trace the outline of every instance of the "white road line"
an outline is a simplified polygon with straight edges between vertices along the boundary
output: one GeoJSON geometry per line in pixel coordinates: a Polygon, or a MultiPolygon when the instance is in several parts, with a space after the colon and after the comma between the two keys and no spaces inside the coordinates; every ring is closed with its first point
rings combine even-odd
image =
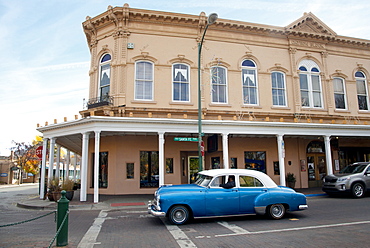
{"type": "Polygon", "coordinates": [[[165,225],[167,229],[174,238],[180,247],[181,248],[195,248],[197,247],[188,237],[178,226],[169,224],[165,219],[161,218],[162,221],[165,225]]]}
{"type": "Polygon", "coordinates": [[[86,233],[80,242],[77,247],[80,248],[93,248],[95,243],[96,244],[97,244],[96,240],[98,235],[99,235],[102,225],[104,222],[108,213],[104,210],[101,210],[98,216],[95,220],[93,224],[86,233]]]}
{"type": "Polygon", "coordinates": [[[246,234],[250,233],[250,232],[240,227],[233,224],[230,224],[226,222],[216,222],[219,224],[234,232],[234,234],[246,234]]]}
{"type": "MultiPolygon", "coordinates": [[[[363,224],[370,224],[370,221],[361,221],[357,222],[342,223],[334,224],[323,225],[313,226],[302,227],[292,228],[282,229],[270,230],[260,231],[245,233],[244,235],[261,234],[268,233],[274,233],[290,231],[308,230],[312,229],[329,228],[334,227],[347,226],[363,224]]],[[[242,235],[244,234],[232,233],[234,234],[227,234],[215,235],[215,237],[222,237],[231,236],[242,235]]]]}

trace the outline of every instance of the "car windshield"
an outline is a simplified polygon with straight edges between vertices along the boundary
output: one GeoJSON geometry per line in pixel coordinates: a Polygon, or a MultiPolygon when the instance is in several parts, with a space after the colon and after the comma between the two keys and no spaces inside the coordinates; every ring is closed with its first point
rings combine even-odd
{"type": "Polygon", "coordinates": [[[199,185],[200,186],[207,187],[210,182],[213,179],[211,178],[213,177],[209,176],[198,174],[197,178],[195,182],[195,184],[199,185]]]}
{"type": "Polygon", "coordinates": [[[344,174],[349,173],[353,174],[354,173],[358,173],[362,172],[367,165],[368,164],[352,164],[347,166],[338,173],[344,174]]]}

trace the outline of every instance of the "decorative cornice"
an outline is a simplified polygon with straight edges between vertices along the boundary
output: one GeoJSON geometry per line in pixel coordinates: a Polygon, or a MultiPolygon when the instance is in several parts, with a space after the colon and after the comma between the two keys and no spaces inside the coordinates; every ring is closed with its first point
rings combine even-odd
{"type": "MultiPolygon", "coordinates": [[[[366,47],[370,47],[370,41],[368,40],[342,36],[338,36],[337,34],[318,18],[311,13],[305,13],[302,17],[285,27],[281,27],[230,20],[222,19],[218,19],[216,23],[212,25],[212,29],[228,32],[248,33],[253,34],[273,36],[284,36],[290,39],[295,38],[315,40],[320,42],[315,44],[319,44],[323,42],[327,44],[328,42],[344,45],[366,47]]],[[[130,8],[127,3],[122,7],[114,7],[109,6],[107,11],[93,18],[89,17],[82,24],[89,44],[97,34],[97,30],[109,24],[123,28],[124,32],[128,32],[128,22],[144,22],[157,23],[163,25],[176,25],[191,26],[198,30],[198,34],[206,24],[206,15],[203,11],[199,16],[185,14],[130,8]]]]}

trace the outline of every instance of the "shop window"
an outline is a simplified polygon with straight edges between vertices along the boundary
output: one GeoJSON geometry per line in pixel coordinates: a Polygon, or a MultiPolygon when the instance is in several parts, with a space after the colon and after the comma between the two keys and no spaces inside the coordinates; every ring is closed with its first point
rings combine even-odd
{"type": "Polygon", "coordinates": [[[173,71],[172,75],[173,79],[173,101],[180,101],[189,102],[189,78],[190,80],[189,73],[189,66],[184,64],[174,64],[173,67],[173,71]]]}
{"type": "Polygon", "coordinates": [[[264,151],[246,151],[244,152],[245,162],[245,169],[252,169],[264,172],[265,174],[266,172],[266,152],[264,151]]]}
{"type": "Polygon", "coordinates": [[[314,61],[310,60],[302,60],[299,66],[300,73],[299,74],[300,83],[301,103],[301,107],[318,108],[322,108],[323,104],[321,83],[320,72],[318,65],[314,61]]]}
{"type": "Polygon", "coordinates": [[[344,79],[340,78],[334,78],[333,81],[334,95],[335,105],[336,109],[346,109],[346,98],[345,83],[344,79]]]}
{"type": "Polygon", "coordinates": [[[286,106],[286,93],[285,78],[285,74],[281,72],[272,72],[271,76],[272,88],[273,105],[276,106],[286,106]]]}
{"type": "Polygon", "coordinates": [[[359,110],[368,110],[368,91],[366,82],[366,78],[364,74],[361,72],[359,71],[355,73],[356,82],[358,103],[359,110]]]}
{"type": "MultiPolygon", "coordinates": [[[[99,175],[98,182],[99,188],[107,188],[108,186],[108,152],[99,152],[99,163],[98,167],[99,175]]],[[[93,153],[92,162],[92,187],[94,187],[94,163],[95,153],[93,153]]]]}
{"type": "Polygon", "coordinates": [[[237,169],[237,158],[230,158],[230,168],[233,169],[237,169]]]}
{"type": "Polygon", "coordinates": [[[258,103],[258,98],[257,93],[258,95],[257,78],[257,69],[255,63],[251,60],[244,60],[242,63],[242,74],[243,96],[243,102],[244,104],[253,105],[257,105],[258,103]]]}
{"type": "Polygon", "coordinates": [[[157,151],[140,151],[140,188],[154,188],[159,187],[159,163],[158,158],[159,152],[157,151]]]}
{"type": "Polygon", "coordinates": [[[126,169],[127,179],[133,179],[134,177],[134,163],[126,163],[126,169]]]}
{"type": "Polygon", "coordinates": [[[172,174],[173,172],[173,158],[166,158],[166,173],[168,174],[172,174]]]}
{"type": "Polygon", "coordinates": [[[212,157],[211,159],[211,163],[212,169],[218,169],[222,168],[220,166],[220,157],[212,157]]]}
{"type": "Polygon", "coordinates": [[[212,102],[215,103],[227,103],[227,76],[226,74],[227,72],[225,68],[217,66],[211,68],[211,75],[212,93],[211,91],[212,98],[212,102]]]}
{"type": "Polygon", "coordinates": [[[135,77],[135,100],[153,100],[153,77],[154,66],[151,62],[145,61],[138,61],[140,62],[136,62],[135,77]]]}

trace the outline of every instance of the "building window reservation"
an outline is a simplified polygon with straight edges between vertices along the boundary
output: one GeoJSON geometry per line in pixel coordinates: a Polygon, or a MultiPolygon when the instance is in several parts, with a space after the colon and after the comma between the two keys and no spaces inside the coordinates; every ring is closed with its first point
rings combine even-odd
{"type": "Polygon", "coordinates": [[[300,73],[299,74],[300,83],[301,103],[301,107],[318,108],[322,108],[323,106],[322,91],[321,86],[320,71],[318,65],[314,61],[308,60],[303,60],[299,66],[300,73]]]}
{"type": "Polygon", "coordinates": [[[212,93],[211,91],[212,98],[212,102],[215,103],[227,103],[227,80],[226,69],[222,67],[216,66],[211,68],[211,75],[212,93]]]}
{"type": "Polygon", "coordinates": [[[140,188],[154,188],[159,187],[159,152],[157,151],[140,151],[140,188]]]}
{"type": "Polygon", "coordinates": [[[135,100],[153,100],[153,74],[154,70],[153,69],[154,65],[150,62],[146,61],[138,61],[140,62],[136,62],[135,77],[135,100]]]}
{"type": "Polygon", "coordinates": [[[173,70],[172,74],[173,82],[173,101],[181,101],[188,102],[189,100],[189,66],[184,64],[174,64],[172,70],[173,70]]]}
{"type": "Polygon", "coordinates": [[[357,71],[355,74],[356,81],[357,91],[358,104],[359,110],[368,110],[368,91],[366,83],[366,78],[363,72],[357,71]]]}
{"type": "Polygon", "coordinates": [[[344,79],[340,78],[334,78],[333,81],[334,94],[335,106],[336,109],[346,109],[346,98],[345,83],[344,79]]]}
{"type": "Polygon", "coordinates": [[[286,106],[286,93],[285,78],[285,74],[281,72],[272,72],[271,77],[272,87],[272,91],[273,105],[276,106],[286,106]]]}
{"type": "Polygon", "coordinates": [[[242,74],[243,96],[243,103],[245,104],[252,105],[256,105],[258,104],[258,100],[257,93],[258,95],[257,78],[257,69],[255,63],[251,60],[244,60],[242,63],[242,74]]]}
{"type": "Polygon", "coordinates": [[[99,88],[100,100],[103,101],[108,101],[109,97],[110,89],[110,71],[111,69],[110,64],[111,60],[111,56],[110,54],[107,54],[103,55],[100,61],[100,76],[99,88]]]}

